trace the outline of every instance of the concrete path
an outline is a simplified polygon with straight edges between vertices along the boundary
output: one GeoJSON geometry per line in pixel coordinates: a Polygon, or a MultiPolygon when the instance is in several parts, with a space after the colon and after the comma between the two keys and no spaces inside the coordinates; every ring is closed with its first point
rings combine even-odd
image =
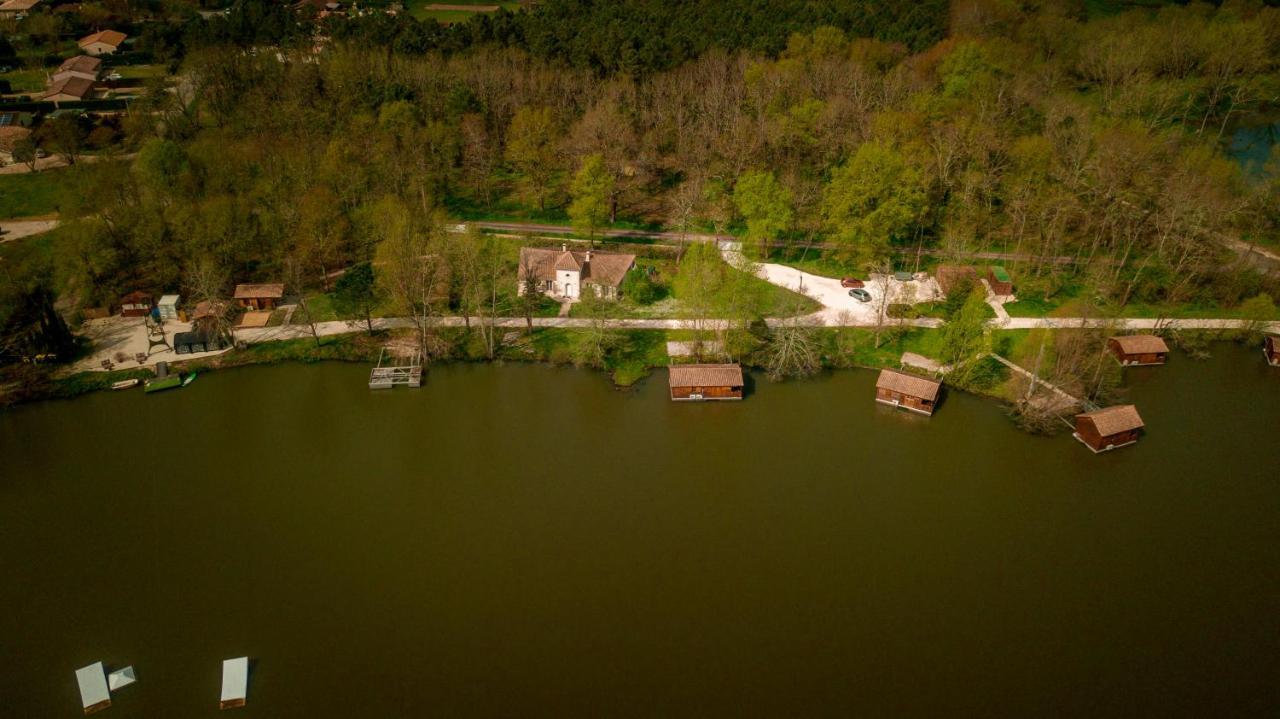
{"type": "Polygon", "coordinates": [[[60,222],[56,219],[41,219],[37,220],[6,220],[0,221],[0,244],[15,241],[23,238],[48,232],[57,227],[60,222]]]}

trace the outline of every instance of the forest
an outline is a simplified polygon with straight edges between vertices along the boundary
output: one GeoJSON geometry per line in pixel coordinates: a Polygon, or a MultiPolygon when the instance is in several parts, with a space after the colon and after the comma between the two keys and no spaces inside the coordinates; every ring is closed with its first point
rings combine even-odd
{"type": "MultiPolygon", "coordinates": [[[[248,2],[183,31],[177,84],[132,106],[122,123],[121,158],[65,171],[59,242],[43,270],[10,285],[47,285],[72,307],[97,306],[135,288],[183,289],[218,277],[223,284],[285,277],[324,291],[334,270],[392,254],[395,237],[457,243],[439,228],[460,220],[498,217],[570,222],[587,232],[610,225],[735,233],[751,256],[835,272],[906,269],[972,251],[1011,252],[1020,295],[1051,309],[1066,299],[1115,314],[1127,305],[1236,307],[1253,297],[1280,297],[1280,281],[1238,258],[1231,242],[1274,243],[1280,226],[1280,172],[1250,178],[1222,151],[1235,124],[1275,115],[1280,90],[1280,9],[1253,2],[1175,5],[1090,17],[1082,3],[985,0],[911,4],[862,2],[669,3],[550,0],[529,11],[499,13],[449,27],[381,14],[300,22],[279,5],[248,2]],[[573,211],[584,194],[602,194],[597,218],[573,211]]],[[[460,312],[467,289],[455,286],[437,313],[460,312]]],[[[513,248],[504,248],[505,271],[514,277],[513,248]]]]}

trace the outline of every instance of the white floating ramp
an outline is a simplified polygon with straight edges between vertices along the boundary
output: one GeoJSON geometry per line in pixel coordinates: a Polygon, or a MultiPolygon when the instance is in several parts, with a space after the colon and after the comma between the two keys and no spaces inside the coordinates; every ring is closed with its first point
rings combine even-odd
{"type": "Polygon", "coordinates": [[[233,659],[224,660],[222,671],[222,683],[220,709],[236,708],[245,706],[246,702],[249,665],[247,656],[233,659]]]}
{"type": "Polygon", "coordinates": [[[133,666],[128,666],[112,672],[108,676],[108,684],[110,692],[114,692],[124,687],[136,682],[136,674],[133,666]]]}
{"type": "Polygon", "coordinates": [[[82,699],[82,703],[85,714],[90,714],[106,708],[111,705],[110,695],[105,670],[101,661],[76,670],[76,677],[82,699]]]}

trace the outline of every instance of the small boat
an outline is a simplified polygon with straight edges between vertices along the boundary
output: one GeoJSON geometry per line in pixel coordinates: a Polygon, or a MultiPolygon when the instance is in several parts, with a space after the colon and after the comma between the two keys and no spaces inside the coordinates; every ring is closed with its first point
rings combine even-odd
{"type": "Polygon", "coordinates": [[[185,387],[195,380],[197,376],[197,372],[192,372],[185,377],[182,381],[181,386],[185,387]]]}
{"type": "Polygon", "coordinates": [[[121,390],[131,388],[136,386],[142,381],[137,378],[131,378],[112,383],[111,388],[113,390],[121,390]]]}
{"type": "Polygon", "coordinates": [[[144,392],[149,393],[180,387],[183,384],[181,378],[177,375],[170,375],[166,377],[149,379],[144,384],[144,392]]]}

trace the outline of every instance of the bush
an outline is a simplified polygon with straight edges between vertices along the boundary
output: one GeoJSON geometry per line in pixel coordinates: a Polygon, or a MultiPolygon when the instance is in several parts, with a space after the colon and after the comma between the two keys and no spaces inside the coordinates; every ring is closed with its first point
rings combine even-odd
{"type": "Polygon", "coordinates": [[[663,289],[651,278],[645,269],[636,269],[628,273],[624,280],[622,287],[623,296],[640,305],[649,305],[659,299],[663,289]]]}

